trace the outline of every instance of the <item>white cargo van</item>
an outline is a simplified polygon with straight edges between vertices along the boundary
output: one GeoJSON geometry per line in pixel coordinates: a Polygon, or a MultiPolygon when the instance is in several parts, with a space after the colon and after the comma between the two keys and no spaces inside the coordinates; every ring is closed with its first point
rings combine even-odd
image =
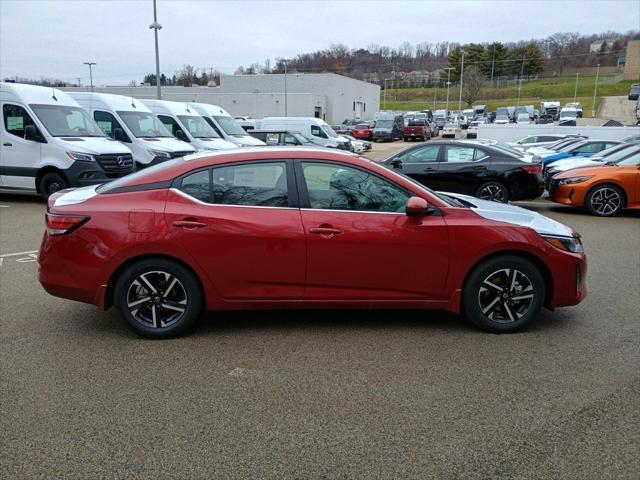
{"type": "Polygon", "coordinates": [[[142,102],[153,112],[175,138],[190,143],[197,151],[234,149],[239,147],[237,145],[222,138],[216,132],[194,108],[186,103],[162,100],[157,100],[143,99],[142,102]]]}
{"type": "Polygon", "coordinates": [[[267,117],[262,120],[261,128],[265,130],[282,130],[295,131],[300,133],[317,145],[330,148],[336,148],[344,150],[351,150],[351,146],[349,140],[336,134],[334,130],[324,121],[320,119],[312,117],[267,117]]]}
{"type": "Polygon", "coordinates": [[[0,131],[0,188],[36,191],[46,198],[56,191],[66,188],[93,185],[107,182],[111,179],[123,176],[135,170],[131,152],[126,146],[106,136],[81,106],[65,92],[53,88],[0,82],[0,99],[3,115],[3,125],[0,131]]]}
{"type": "Polygon", "coordinates": [[[111,94],[80,92],[69,92],[70,96],[80,104],[92,117],[105,134],[124,144],[131,150],[138,169],[173,158],[181,157],[195,152],[194,148],[187,143],[176,139],[150,110],[139,100],[129,97],[111,94]]]}
{"type": "Polygon", "coordinates": [[[258,146],[264,146],[265,143],[249,135],[236,119],[232,118],[230,114],[220,107],[215,105],[194,102],[189,104],[201,115],[222,138],[241,147],[258,146]]]}

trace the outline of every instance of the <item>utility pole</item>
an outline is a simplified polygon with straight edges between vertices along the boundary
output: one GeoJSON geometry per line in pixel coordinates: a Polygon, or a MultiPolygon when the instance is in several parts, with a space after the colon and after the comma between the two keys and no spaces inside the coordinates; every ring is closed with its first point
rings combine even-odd
{"type": "Polygon", "coordinates": [[[435,111],[436,107],[436,101],[438,85],[439,82],[436,82],[434,78],[435,89],[434,87],[433,111],[435,111]]]}
{"type": "Polygon", "coordinates": [[[494,86],[493,81],[494,77],[495,63],[495,44],[494,42],[492,59],[491,78],[491,84],[493,88],[494,86]]]}
{"type": "Polygon", "coordinates": [[[598,62],[597,67],[596,78],[594,88],[594,93],[592,105],[592,117],[595,118],[596,114],[596,106],[595,106],[597,90],[599,74],[600,65],[598,62]]]}
{"type": "Polygon", "coordinates": [[[97,64],[94,62],[83,62],[84,64],[89,66],[90,78],[90,91],[93,92],[94,86],[93,88],[92,71],[92,66],[97,64]]]}
{"type": "Polygon", "coordinates": [[[578,71],[576,74],[576,80],[575,85],[573,102],[575,103],[577,98],[578,81],[580,73],[578,71]]]}
{"type": "Polygon", "coordinates": [[[81,77],[77,77],[77,81],[78,87],[81,87],[81,77]]]}
{"type": "Polygon", "coordinates": [[[463,80],[464,72],[464,57],[465,53],[463,49],[462,53],[461,62],[460,88],[459,95],[458,115],[461,115],[460,114],[462,110],[461,106],[462,102],[463,80]]]}
{"type": "Polygon", "coordinates": [[[525,61],[525,56],[523,56],[523,58],[520,75],[519,81],[518,94],[518,100],[517,104],[518,106],[520,105],[521,95],[522,77],[523,77],[525,61]]]}
{"type": "Polygon", "coordinates": [[[448,74],[447,75],[447,85],[446,102],[446,106],[445,108],[448,116],[449,104],[449,88],[451,83],[450,80],[450,71],[456,69],[452,67],[446,67],[445,70],[447,70],[448,74]]]}
{"type": "Polygon", "coordinates": [[[156,75],[156,81],[157,99],[160,100],[161,98],[160,67],[159,64],[159,56],[158,35],[158,31],[162,29],[162,25],[158,23],[157,19],[157,15],[156,0],[153,0],[153,11],[154,19],[153,23],[149,27],[149,29],[154,29],[155,47],[156,75]]]}
{"type": "Polygon", "coordinates": [[[385,78],[384,81],[383,100],[383,110],[386,110],[386,99],[387,81],[390,79],[385,78]]]}
{"type": "Polygon", "coordinates": [[[284,103],[285,117],[287,116],[288,112],[288,104],[287,100],[288,95],[287,94],[287,63],[285,59],[284,66],[284,103]]]}

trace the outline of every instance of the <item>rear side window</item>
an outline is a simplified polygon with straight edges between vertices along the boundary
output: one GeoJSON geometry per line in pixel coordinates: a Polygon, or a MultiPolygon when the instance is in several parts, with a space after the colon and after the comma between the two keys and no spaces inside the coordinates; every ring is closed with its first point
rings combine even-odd
{"type": "Polygon", "coordinates": [[[5,129],[8,133],[19,137],[24,138],[24,131],[26,126],[31,125],[35,126],[35,124],[24,108],[17,105],[9,104],[3,104],[3,116],[5,129]]]}
{"type": "Polygon", "coordinates": [[[279,137],[279,133],[267,133],[266,136],[265,140],[264,140],[267,145],[279,145],[280,141],[279,137]]]}
{"type": "Polygon", "coordinates": [[[212,170],[209,169],[201,171],[188,175],[182,179],[180,190],[189,195],[203,202],[209,203],[211,198],[210,178],[212,170]]]}
{"type": "Polygon", "coordinates": [[[234,165],[214,168],[212,172],[213,190],[213,203],[225,205],[288,207],[288,194],[286,170],[285,162],[268,162],[234,165]]]}
{"type": "Polygon", "coordinates": [[[472,147],[458,146],[446,146],[446,152],[445,161],[450,163],[455,162],[455,163],[462,162],[471,162],[480,158],[481,158],[487,155],[481,155],[478,157],[476,157],[476,149],[472,147]]]}

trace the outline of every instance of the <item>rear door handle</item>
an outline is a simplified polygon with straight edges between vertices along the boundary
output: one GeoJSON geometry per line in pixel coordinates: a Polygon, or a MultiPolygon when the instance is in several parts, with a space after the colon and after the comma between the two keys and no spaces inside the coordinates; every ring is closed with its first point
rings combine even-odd
{"type": "Polygon", "coordinates": [[[314,227],[309,229],[309,233],[319,235],[326,238],[330,238],[343,233],[341,230],[330,227],[314,227]]]}
{"type": "Polygon", "coordinates": [[[428,167],[424,169],[423,172],[427,173],[431,173],[436,171],[436,169],[431,167],[428,167]]]}
{"type": "Polygon", "coordinates": [[[2,146],[8,146],[6,147],[11,146],[12,146],[12,143],[8,142],[6,142],[2,144],[4,145],[2,146]]]}
{"type": "Polygon", "coordinates": [[[173,226],[187,230],[194,230],[200,228],[206,227],[208,225],[205,223],[194,220],[178,220],[180,221],[175,221],[173,222],[173,226]]]}

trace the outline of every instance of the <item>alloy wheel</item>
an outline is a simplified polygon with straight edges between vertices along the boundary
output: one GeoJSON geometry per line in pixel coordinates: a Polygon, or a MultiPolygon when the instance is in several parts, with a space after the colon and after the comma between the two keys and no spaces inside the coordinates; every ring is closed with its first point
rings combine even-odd
{"type": "Polygon", "coordinates": [[[148,271],[135,278],[131,283],[127,292],[127,307],[130,313],[135,320],[145,326],[157,329],[171,326],[182,318],[187,308],[187,294],[183,285],[175,275],[162,271],[148,271]]]}
{"type": "Polygon", "coordinates": [[[529,311],[534,301],[535,296],[533,284],[529,278],[522,271],[512,268],[507,268],[493,272],[484,279],[478,293],[478,301],[482,314],[492,321],[499,323],[510,323],[518,321],[529,311]]]}
{"type": "Polygon", "coordinates": [[[64,185],[59,182],[55,181],[51,181],[47,186],[47,194],[50,195],[64,189],[65,187],[64,185]]]}
{"type": "Polygon", "coordinates": [[[479,197],[484,200],[488,200],[492,201],[503,202],[505,201],[505,195],[504,191],[502,187],[498,185],[487,185],[481,189],[479,197]]]}
{"type": "Polygon", "coordinates": [[[591,198],[591,205],[594,211],[601,215],[610,215],[616,212],[621,206],[622,199],[619,193],[614,189],[606,187],[602,187],[594,192],[591,198]]]}

